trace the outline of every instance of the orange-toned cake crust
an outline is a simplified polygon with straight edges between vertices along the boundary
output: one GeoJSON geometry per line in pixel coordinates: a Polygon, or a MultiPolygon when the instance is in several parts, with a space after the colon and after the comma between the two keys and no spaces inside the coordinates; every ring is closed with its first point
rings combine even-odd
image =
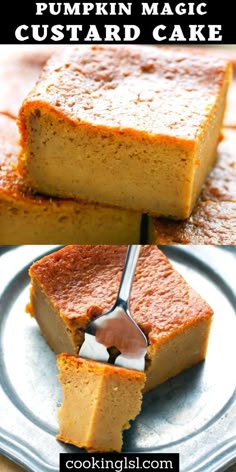
{"type": "Polygon", "coordinates": [[[19,170],[34,188],[49,195],[78,198],[170,218],[184,219],[189,216],[200,191],[201,186],[208,172],[214,163],[225,107],[225,98],[231,78],[231,64],[225,60],[192,54],[186,50],[165,49],[152,47],[119,45],[89,46],[66,47],[62,53],[51,58],[44,69],[36,86],[23,103],[19,116],[22,151],[19,157],[19,170]]]}
{"type": "Polygon", "coordinates": [[[143,133],[151,136],[175,141],[180,139],[192,146],[197,136],[202,132],[203,120],[205,121],[206,105],[210,109],[215,103],[215,95],[221,87],[225,78],[226,62],[220,58],[214,56],[209,65],[209,57],[194,55],[185,50],[176,52],[173,48],[168,51],[152,47],[142,48],[135,46],[129,48],[122,46],[82,46],[66,48],[60,55],[53,56],[46,66],[37,84],[25,101],[21,110],[22,123],[20,123],[23,143],[25,139],[24,112],[34,102],[37,109],[37,101],[44,108],[49,110],[53,108],[60,115],[74,122],[84,122],[89,127],[107,127],[118,132],[122,130],[138,135],[142,138],[143,133]],[[119,106],[120,99],[125,92],[126,105],[119,106]],[[103,67],[97,67],[101,62],[102,56],[103,67]],[[173,93],[173,101],[168,98],[173,93]]]}
{"type": "MultiPolygon", "coordinates": [[[[39,284],[59,316],[66,322],[72,322],[78,327],[85,327],[89,320],[111,308],[115,300],[118,289],[127,248],[126,246],[68,246],[35,263],[31,266],[30,273],[31,278],[39,284]]],[[[163,253],[154,246],[143,246],[135,275],[130,304],[132,315],[140,327],[147,335],[151,343],[159,343],[163,339],[170,339],[173,333],[181,332],[187,328],[196,325],[200,322],[211,317],[212,311],[208,304],[194,291],[174,269],[163,253]]]]}
{"type": "Polygon", "coordinates": [[[65,353],[63,353],[57,356],[57,361],[59,365],[63,365],[73,369],[83,369],[89,372],[93,373],[102,374],[106,370],[106,375],[114,377],[124,378],[129,379],[132,375],[132,379],[140,380],[144,381],[145,377],[145,373],[140,371],[132,370],[117,366],[114,369],[114,365],[106,363],[105,364],[92,360],[85,359],[65,353]]]}

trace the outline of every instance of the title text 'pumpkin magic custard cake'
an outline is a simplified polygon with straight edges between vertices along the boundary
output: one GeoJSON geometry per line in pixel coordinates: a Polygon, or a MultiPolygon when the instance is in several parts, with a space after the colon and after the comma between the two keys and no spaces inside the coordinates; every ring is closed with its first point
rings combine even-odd
{"type": "Polygon", "coordinates": [[[49,195],[78,198],[145,212],[153,215],[183,219],[189,216],[200,191],[203,182],[215,159],[225,107],[226,96],[231,76],[230,63],[221,59],[181,50],[139,46],[84,46],[68,47],[49,61],[35,87],[21,106],[19,124],[22,136],[22,151],[19,164],[20,171],[34,189],[49,195]]]}
{"type": "MultiPolygon", "coordinates": [[[[59,416],[60,428],[59,439],[92,450],[121,450],[121,423],[115,421],[120,414],[122,394],[125,407],[122,417],[123,427],[138,414],[141,405],[140,395],[147,375],[145,390],[149,390],[205,358],[213,311],[209,306],[186,282],[180,274],[176,272],[164,254],[155,246],[143,246],[137,267],[132,290],[130,305],[132,316],[149,339],[145,373],[125,369],[80,358],[78,352],[83,342],[85,329],[90,320],[111,308],[115,301],[120,281],[127,248],[126,246],[104,246],[68,246],[34,263],[30,268],[31,286],[30,303],[28,309],[38,322],[41,331],[51,348],[58,354],[59,378],[63,387],[64,397],[59,416]],[[115,430],[113,435],[103,430],[102,424],[108,425],[107,414],[115,430]]],[[[106,427],[111,431],[111,425],[106,427]]]]}

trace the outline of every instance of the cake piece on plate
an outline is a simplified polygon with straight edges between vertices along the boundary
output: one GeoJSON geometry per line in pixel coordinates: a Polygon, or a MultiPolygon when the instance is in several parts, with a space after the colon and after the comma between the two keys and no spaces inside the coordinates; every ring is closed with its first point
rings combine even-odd
{"type": "Polygon", "coordinates": [[[19,135],[15,120],[0,114],[0,244],[49,244],[88,243],[94,244],[101,243],[119,244],[126,243],[139,243],[140,234],[141,214],[136,212],[77,201],[46,197],[37,193],[30,188],[22,177],[18,175],[16,168],[19,149],[18,141],[19,135]]]}
{"type": "Polygon", "coordinates": [[[79,198],[141,211],[154,215],[183,219],[189,216],[208,172],[214,163],[225,109],[227,91],[231,76],[231,64],[225,60],[201,54],[193,54],[186,49],[179,50],[134,45],[130,46],[68,46],[62,53],[51,58],[36,85],[21,107],[19,124],[21,132],[22,151],[18,168],[33,188],[49,195],[79,198]]]}
{"type": "Polygon", "coordinates": [[[130,427],[130,421],[136,417],[141,410],[142,391],[145,381],[145,373],[118,367],[108,364],[104,364],[63,353],[58,356],[59,379],[63,392],[63,401],[59,411],[59,422],[60,430],[57,438],[64,442],[86,449],[91,452],[96,451],[109,452],[113,451],[120,452],[122,445],[122,431],[130,427]]]}
{"type": "MultiPolygon", "coordinates": [[[[127,246],[75,246],[66,247],[49,255],[34,263],[30,268],[31,286],[31,298],[28,310],[35,317],[46,340],[53,350],[58,353],[64,352],[77,355],[84,338],[85,328],[89,321],[111,308],[116,298],[126,254],[127,246]]],[[[153,388],[187,368],[205,359],[208,338],[212,317],[212,308],[196,293],[173,267],[164,254],[155,246],[143,246],[137,267],[131,294],[130,308],[133,317],[148,338],[150,345],[148,346],[146,368],[147,380],[145,390],[153,388]]]]}

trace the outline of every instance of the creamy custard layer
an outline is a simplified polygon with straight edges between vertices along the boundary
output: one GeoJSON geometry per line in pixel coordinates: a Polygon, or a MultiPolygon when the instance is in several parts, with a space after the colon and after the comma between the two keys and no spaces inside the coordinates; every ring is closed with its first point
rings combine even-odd
{"type": "Polygon", "coordinates": [[[50,198],[34,191],[17,172],[16,167],[19,150],[18,140],[19,136],[15,120],[0,114],[0,244],[63,244],[74,243],[89,244],[107,243],[111,244],[140,243],[140,228],[142,215],[136,212],[68,199],[56,198],[50,198]]]}

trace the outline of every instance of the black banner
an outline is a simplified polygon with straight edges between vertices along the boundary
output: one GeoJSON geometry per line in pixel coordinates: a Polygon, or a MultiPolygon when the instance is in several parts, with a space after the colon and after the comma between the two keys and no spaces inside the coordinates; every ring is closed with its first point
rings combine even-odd
{"type": "Polygon", "coordinates": [[[60,455],[60,472],[74,472],[90,470],[95,471],[118,472],[125,472],[134,471],[151,472],[161,470],[176,472],[179,472],[179,454],[157,453],[142,454],[126,453],[114,454],[110,453],[104,454],[100,453],[90,454],[84,453],[76,454],[72,454],[64,453],[60,455]]]}
{"type": "Polygon", "coordinates": [[[231,26],[234,15],[234,2],[216,2],[212,0],[204,1],[180,2],[175,0],[155,2],[134,0],[130,2],[97,2],[93,1],[79,2],[41,2],[21,0],[20,2],[5,2],[1,16],[0,44],[32,44],[37,43],[54,44],[58,43],[67,44],[115,43],[162,44],[236,44],[236,28],[231,26]]]}

